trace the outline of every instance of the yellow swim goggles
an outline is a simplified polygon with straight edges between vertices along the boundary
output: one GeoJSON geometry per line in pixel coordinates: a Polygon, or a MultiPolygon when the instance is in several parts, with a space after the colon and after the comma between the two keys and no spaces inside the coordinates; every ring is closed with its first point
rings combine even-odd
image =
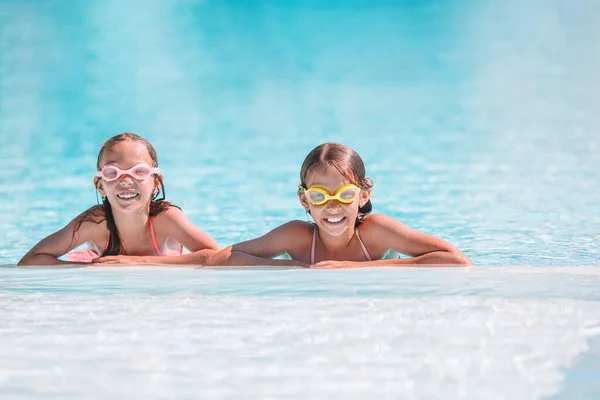
{"type": "Polygon", "coordinates": [[[299,187],[305,194],[310,203],[317,206],[322,205],[331,200],[336,200],[344,204],[348,204],[352,203],[360,192],[361,188],[353,184],[345,184],[338,188],[333,195],[325,188],[321,186],[312,186],[306,189],[301,186],[299,187]]]}

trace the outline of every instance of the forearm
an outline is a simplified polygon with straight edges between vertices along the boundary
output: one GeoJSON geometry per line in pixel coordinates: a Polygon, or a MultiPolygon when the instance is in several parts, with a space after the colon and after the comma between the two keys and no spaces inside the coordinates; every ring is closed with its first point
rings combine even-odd
{"type": "Polygon", "coordinates": [[[230,247],[222,250],[209,259],[206,265],[213,266],[273,266],[296,267],[308,267],[308,266],[296,260],[276,259],[260,257],[234,250],[230,247]]]}
{"type": "Polygon", "coordinates": [[[465,266],[472,265],[471,260],[463,254],[459,252],[439,251],[436,251],[414,257],[408,258],[400,258],[379,260],[364,262],[360,265],[369,266],[399,266],[422,265],[454,266],[465,266]]]}
{"type": "Polygon", "coordinates": [[[205,265],[210,258],[218,251],[210,249],[204,249],[195,252],[176,256],[110,256],[98,258],[98,263],[102,264],[105,263],[109,264],[116,261],[119,263],[125,263],[131,265],[182,265],[196,265],[200,266],[205,265]]]}
{"type": "Polygon", "coordinates": [[[64,261],[59,259],[53,255],[41,253],[31,254],[26,255],[21,259],[17,265],[18,267],[37,266],[51,266],[76,265],[89,264],[87,263],[64,261]]]}

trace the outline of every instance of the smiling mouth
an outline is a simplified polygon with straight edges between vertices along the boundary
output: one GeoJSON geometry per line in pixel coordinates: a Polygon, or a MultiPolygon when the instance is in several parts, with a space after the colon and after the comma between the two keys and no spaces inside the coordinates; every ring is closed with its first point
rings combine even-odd
{"type": "Polygon", "coordinates": [[[117,195],[117,198],[124,200],[131,200],[135,199],[139,197],[139,194],[135,193],[122,193],[117,195]]]}
{"type": "Polygon", "coordinates": [[[327,217],[329,218],[324,218],[324,221],[328,223],[328,224],[337,225],[342,223],[346,218],[347,217],[327,217]]]}

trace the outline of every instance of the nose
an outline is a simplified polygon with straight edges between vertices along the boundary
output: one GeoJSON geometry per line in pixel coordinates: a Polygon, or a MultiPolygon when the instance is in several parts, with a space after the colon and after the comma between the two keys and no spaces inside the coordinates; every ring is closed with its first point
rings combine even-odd
{"type": "Polygon", "coordinates": [[[133,182],[133,178],[128,174],[123,174],[119,179],[119,184],[131,185],[133,182]]]}
{"type": "Polygon", "coordinates": [[[328,211],[333,212],[337,212],[341,211],[342,206],[340,202],[337,200],[331,200],[327,202],[327,206],[326,207],[328,211]]]}

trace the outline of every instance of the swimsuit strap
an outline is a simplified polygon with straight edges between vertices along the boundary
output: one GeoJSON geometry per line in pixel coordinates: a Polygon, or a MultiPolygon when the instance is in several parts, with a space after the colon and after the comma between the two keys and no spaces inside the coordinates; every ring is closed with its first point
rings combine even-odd
{"type": "Polygon", "coordinates": [[[149,223],[151,235],[152,242],[157,255],[162,256],[163,256],[162,252],[160,250],[156,240],[155,233],[152,220],[154,219],[150,218],[149,219],[149,223]]]}
{"type": "Polygon", "coordinates": [[[368,261],[372,261],[372,259],[366,248],[366,247],[362,241],[359,234],[358,227],[356,227],[355,230],[356,237],[357,237],[362,248],[363,252],[366,257],[368,261]]]}
{"type": "MultiPolygon", "coordinates": [[[[159,256],[163,256],[163,253],[161,252],[157,242],[153,225],[153,219],[151,218],[150,217],[149,221],[151,236],[152,241],[155,251],[159,256]]],[[[110,230],[108,233],[108,237],[104,248],[103,253],[107,251],[110,241],[110,230]]],[[[179,256],[180,255],[181,255],[183,251],[183,245],[180,245],[180,247],[177,252],[179,256]]]]}
{"type": "Polygon", "coordinates": [[[314,264],[315,258],[316,241],[317,225],[315,224],[314,223],[313,236],[311,248],[311,265],[314,264]]]}
{"type": "MultiPolygon", "coordinates": [[[[316,223],[314,226],[312,243],[311,248],[311,264],[314,264],[315,259],[316,239],[317,228],[316,223]]],[[[368,261],[372,261],[372,259],[364,244],[361,239],[358,231],[358,227],[356,228],[355,229],[355,233],[358,240],[365,256],[368,261]]]]}

